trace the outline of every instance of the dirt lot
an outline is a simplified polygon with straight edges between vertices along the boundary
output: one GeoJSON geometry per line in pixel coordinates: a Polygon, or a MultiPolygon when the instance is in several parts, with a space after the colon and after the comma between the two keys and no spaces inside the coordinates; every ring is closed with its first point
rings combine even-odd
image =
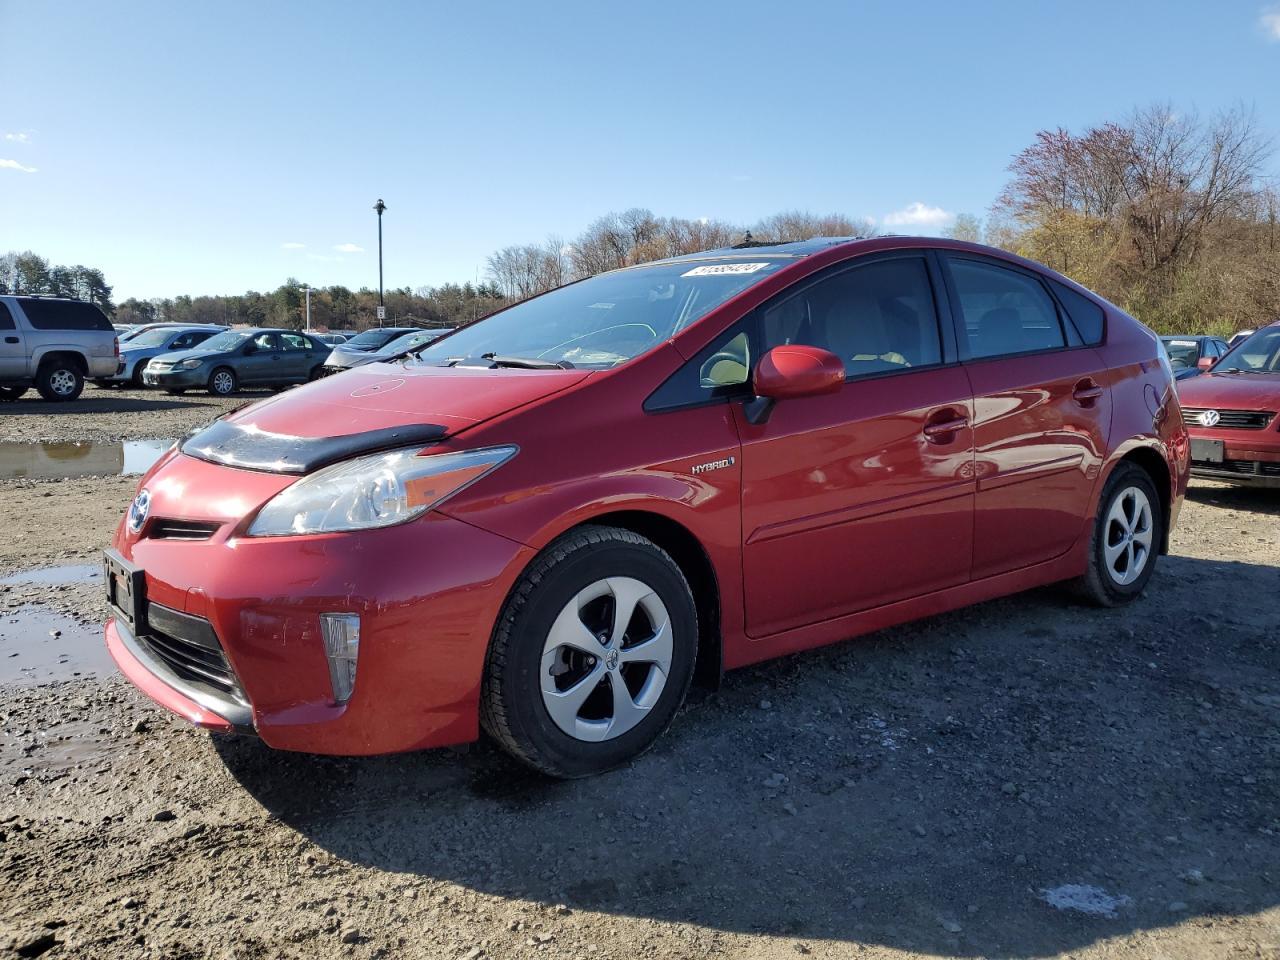
{"type": "MultiPolygon", "coordinates": [[[[1147,596],[1122,612],[1079,608],[1054,590],[1041,590],[731,675],[719,693],[695,697],[657,748],[631,767],[586,782],[552,783],[527,774],[489,747],[353,761],[271,753],[252,739],[213,739],[162,713],[82,653],[82,677],[38,684],[39,670],[0,689],[0,941],[26,956],[220,958],[784,957],[1041,956],[1164,958],[1280,957],[1280,494],[1197,483],[1147,596]]],[[[105,615],[90,565],[131,497],[134,480],[0,481],[0,578],[47,565],[71,565],[39,582],[0,582],[0,664],[37,656],[105,615]],[[63,635],[50,639],[41,617],[57,617],[63,635]]],[[[0,408],[0,440],[172,438],[218,411],[210,398],[90,391],[87,402],[61,409],[28,402],[0,408]]]]}

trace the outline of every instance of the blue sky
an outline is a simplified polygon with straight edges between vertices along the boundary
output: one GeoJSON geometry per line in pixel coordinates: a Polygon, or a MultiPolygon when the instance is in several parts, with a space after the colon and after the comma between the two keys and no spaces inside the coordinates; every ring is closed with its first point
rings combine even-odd
{"type": "Polygon", "coordinates": [[[1008,161],[1041,127],[1081,128],[1157,100],[1206,114],[1237,103],[1253,107],[1264,131],[1280,136],[1280,7],[1251,2],[887,3],[681,2],[615,3],[85,3],[0,1],[0,251],[31,248],[54,261],[101,266],[120,298],[272,288],[291,275],[315,285],[377,286],[375,199],[383,196],[387,286],[473,279],[488,253],[504,244],[572,236],[600,213],[642,205],[662,214],[746,222],[787,208],[870,216],[900,232],[935,232],[945,211],[983,214],[1005,180],[1008,161]]]}

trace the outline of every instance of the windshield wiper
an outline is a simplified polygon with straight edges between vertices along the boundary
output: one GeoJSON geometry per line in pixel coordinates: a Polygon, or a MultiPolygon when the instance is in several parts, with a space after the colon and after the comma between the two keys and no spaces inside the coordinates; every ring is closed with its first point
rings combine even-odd
{"type": "Polygon", "coordinates": [[[491,368],[543,369],[574,369],[573,364],[567,361],[555,362],[541,359],[512,356],[504,356],[491,352],[480,355],[478,358],[466,357],[451,361],[449,366],[487,366],[491,368]]]}

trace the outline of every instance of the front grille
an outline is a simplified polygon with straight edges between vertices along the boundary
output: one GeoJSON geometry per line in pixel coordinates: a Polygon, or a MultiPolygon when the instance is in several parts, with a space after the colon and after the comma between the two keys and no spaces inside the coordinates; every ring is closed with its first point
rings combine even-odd
{"type": "MultiPolygon", "coordinates": [[[[1275,411],[1260,411],[1217,409],[1219,420],[1215,428],[1256,430],[1265,428],[1275,416],[1275,411]]],[[[1214,408],[1206,408],[1182,407],[1184,424],[1189,427],[1197,427],[1206,426],[1202,418],[1207,411],[1214,408]]]]}
{"type": "Polygon", "coordinates": [[[163,518],[155,518],[149,526],[147,536],[154,539],[189,541],[200,541],[210,539],[219,529],[220,524],[216,523],[163,518]]]}
{"type": "Polygon", "coordinates": [[[243,694],[210,622],[157,604],[147,604],[147,629],[137,639],[143,644],[181,679],[188,682],[205,686],[244,702],[243,694]]]}
{"type": "Polygon", "coordinates": [[[1272,462],[1226,460],[1221,463],[1209,463],[1204,465],[1219,470],[1245,475],[1273,477],[1280,477],[1280,463],[1272,462]]]}

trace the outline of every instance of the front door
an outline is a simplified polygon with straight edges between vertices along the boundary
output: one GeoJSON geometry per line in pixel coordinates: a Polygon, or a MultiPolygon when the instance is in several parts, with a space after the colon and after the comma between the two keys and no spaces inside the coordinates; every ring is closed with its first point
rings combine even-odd
{"type": "Polygon", "coordinates": [[[785,343],[805,343],[829,349],[845,362],[847,381],[838,393],[778,402],[766,423],[751,424],[741,406],[734,405],[742,444],[743,567],[748,635],[759,638],[967,582],[973,547],[974,461],[970,383],[941,336],[934,291],[940,276],[925,252],[914,252],[853,260],[761,309],[758,328],[763,350],[785,343]]]}
{"type": "Polygon", "coordinates": [[[1109,377],[1100,353],[1077,340],[1042,281],[1035,274],[1005,263],[974,256],[953,254],[943,257],[949,269],[956,308],[959,345],[974,395],[977,490],[973,577],[979,579],[1055,558],[1065,553],[1083,533],[1106,448],[1111,416],[1109,377]]]}
{"type": "Polygon", "coordinates": [[[245,354],[236,367],[239,380],[243,384],[256,384],[276,382],[283,379],[278,372],[283,357],[277,333],[271,332],[263,332],[254,336],[249,345],[252,349],[245,354]]]}

